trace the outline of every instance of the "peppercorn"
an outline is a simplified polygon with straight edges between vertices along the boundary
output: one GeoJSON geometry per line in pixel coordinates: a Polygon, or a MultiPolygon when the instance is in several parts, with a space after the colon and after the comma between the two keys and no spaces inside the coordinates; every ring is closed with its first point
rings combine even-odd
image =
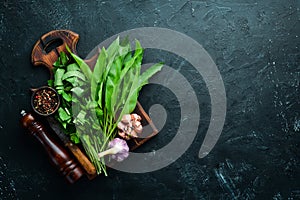
{"type": "Polygon", "coordinates": [[[46,87],[46,88],[36,90],[34,94],[33,102],[33,107],[37,113],[44,115],[46,115],[51,114],[55,112],[58,106],[59,102],[58,96],[57,96],[55,91],[51,88],[46,87]]]}

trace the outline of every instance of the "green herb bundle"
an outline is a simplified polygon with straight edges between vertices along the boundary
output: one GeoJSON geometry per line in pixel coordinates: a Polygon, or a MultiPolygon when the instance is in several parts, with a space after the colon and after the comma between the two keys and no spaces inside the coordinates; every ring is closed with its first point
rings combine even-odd
{"type": "Polygon", "coordinates": [[[132,53],[129,41],[124,39],[120,44],[119,37],[106,49],[102,48],[95,65],[93,72],[90,68],[81,58],[74,54],[67,48],[70,54],[69,58],[65,53],[61,52],[60,56],[54,64],[54,79],[49,81],[49,85],[55,88],[61,96],[62,102],[60,107],[56,115],[56,119],[61,123],[65,131],[73,142],[77,143],[81,142],[88,156],[95,166],[99,175],[102,171],[107,176],[105,165],[103,158],[99,161],[98,153],[106,149],[108,142],[115,137],[117,125],[124,114],[128,114],[132,112],[136,106],[139,91],[144,85],[148,83],[148,79],[162,69],[163,64],[159,63],[154,65],[141,74],[141,65],[144,51],[137,39],[134,53],[132,53]]]}

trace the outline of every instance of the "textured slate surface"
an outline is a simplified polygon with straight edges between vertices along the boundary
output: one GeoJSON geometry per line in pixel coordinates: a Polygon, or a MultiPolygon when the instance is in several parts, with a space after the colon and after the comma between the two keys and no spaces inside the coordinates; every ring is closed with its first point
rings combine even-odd
{"type": "MultiPolygon", "coordinates": [[[[1,111],[0,120],[0,199],[134,199],[289,199],[300,199],[300,104],[299,93],[300,70],[299,66],[300,56],[300,4],[298,0],[275,1],[236,1],[141,1],[51,1],[6,1],[1,1],[0,33],[1,57],[0,90],[1,111]],[[190,65],[180,58],[165,52],[146,51],[145,61],[160,60],[178,70],[190,80],[199,100],[202,118],[195,141],[185,154],[173,164],[159,171],[143,174],[129,174],[112,170],[109,177],[99,177],[91,182],[84,179],[72,186],[66,184],[50,165],[39,145],[19,127],[20,109],[30,110],[28,88],[43,85],[48,77],[46,69],[31,67],[30,54],[33,45],[42,33],[55,29],[69,29],[81,35],[77,50],[83,58],[98,43],[115,34],[129,29],[147,26],[165,27],[184,33],[193,38],[205,48],[216,63],[222,75],[227,94],[227,117],[221,137],[213,151],[203,159],[198,159],[198,152],[210,119],[210,100],[203,80],[190,65]]],[[[170,91],[151,85],[143,89],[140,100],[146,108],[158,101],[166,106],[169,116],[166,125],[159,136],[148,143],[140,151],[152,150],[163,146],[171,140],[177,129],[178,116],[180,112],[178,103],[170,91]]]]}

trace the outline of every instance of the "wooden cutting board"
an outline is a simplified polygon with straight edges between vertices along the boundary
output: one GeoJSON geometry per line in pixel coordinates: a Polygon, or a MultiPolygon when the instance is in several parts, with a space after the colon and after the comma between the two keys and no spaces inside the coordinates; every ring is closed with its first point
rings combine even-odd
{"type": "MultiPolygon", "coordinates": [[[[73,53],[77,54],[76,47],[79,40],[79,35],[69,30],[53,30],[41,36],[34,46],[32,52],[31,57],[31,61],[34,66],[45,66],[49,69],[50,77],[53,78],[53,74],[52,70],[54,66],[53,67],[53,63],[58,59],[60,52],[64,52],[68,54],[66,47],[67,44],[73,53]]],[[[154,136],[157,135],[158,131],[149,116],[144,110],[140,103],[138,102],[134,112],[141,116],[143,127],[150,124],[151,130],[146,130],[150,133],[142,133],[148,137],[144,138],[140,138],[132,139],[127,142],[129,147],[131,151],[137,148],[143,144],[148,140],[154,136]]],[[[91,179],[95,177],[95,174],[92,173],[93,170],[90,162],[88,164],[82,160],[86,161],[87,157],[84,152],[83,149],[74,144],[71,145],[77,150],[73,151],[73,150],[69,148],[70,151],[73,155],[79,162],[85,170],[87,175],[91,179]],[[78,148],[84,153],[78,155],[78,148]]],[[[100,53],[100,50],[97,55],[95,55],[88,60],[84,61],[93,69],[99,53],[100,53]]],[[[61,130],[57,130],[57,124],[49,124],[57,135],[61,130]]],[[[65,144],[66,148],[69,146],[65,144]]]]}

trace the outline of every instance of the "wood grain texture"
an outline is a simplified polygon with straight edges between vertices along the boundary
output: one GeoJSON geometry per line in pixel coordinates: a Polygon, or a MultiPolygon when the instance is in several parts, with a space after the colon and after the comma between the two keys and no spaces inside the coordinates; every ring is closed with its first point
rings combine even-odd
{"type": "Polygon", "coordinates": [[[33,48],[31,56],[31,61],[34,66],[43,65],[47,67],[50,71],[51,75],[52,73],[53,63],[58,59],[60,51],[61,52],[67,52],[66,47],[66,45],[70,47],[71,51],[75,53],[76,55],[76,46],[79,39],[79,35],[69,30],[54,30],[52,31],[47,33],[42,36],[36,43],[33,48]],[[56,41],[62,41],[61,45],[53,49],[49,52],[46,52],[47,47],[48,47],[56,41]]]}

